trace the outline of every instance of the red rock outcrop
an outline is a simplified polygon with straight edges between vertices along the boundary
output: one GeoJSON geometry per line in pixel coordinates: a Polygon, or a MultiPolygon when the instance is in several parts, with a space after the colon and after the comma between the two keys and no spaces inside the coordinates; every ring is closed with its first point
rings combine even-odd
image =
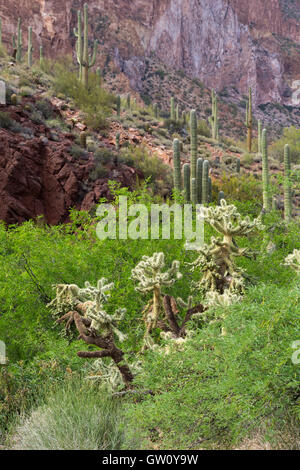
{"type": "MultiPolygon", "coordinates": [[[[130,79],[132,87],[142,91],[145,66],[145,59],[154,54],[168,65],[199,79],[219,90],[229,86],[236,86],[242,93],[246,93],[249,86],[253,87],[256,104],[272,101],[293,105],[300,105],[300,57],[299,53],[300,37],[300,0],[130,0],[89,0],[91,26],[100,43],[100,52],[98,60],[102,66],[110,58],[130,79]]],[[[34,27],[34,43],[43,44],[47,53],[56,56],[64,52],[71,52],[74,48],[75,40],[72,29],[76,24],[76,10],[83,7],[84,0],[25,0],[21,3],[17,0],[0,0],[0,15],[3,20],[3,40],[10,44],[12,35],[16,28],[17,17],[21,16],[25,28],[30,24],[34,27]]],[[[27,40],[24,33],[24,46],[27,40]]]]}
{"type": "Polygon", "coordinates": [[[107,169],[108,173],[106,179],[99,179],[94,182],[89,181],[89,175],[95,164],[93,154],[85,154],[80,158],[70,156],[70,150],[74,137],[70,134],[59,134],[58,141],[52,140],[51,130],[43,125],[34,125],[23,112],[21,107],[8,107],[0,106],[0,111],[7,111],[12,118],[25,128],[32,131],[31,135],[25,135],[20,132],[16,133],[0,128],[0,219],[9,224],[20,223],[38,216],[43,215],[46,222],[52,224],[57,224],[67,221],[70,207],[85,210],[89,210],[103,197],[110,199],[110,193],[107,181],[111,179],[121,183],[121,185],[131,188],[136,184],[137,177],[143,178],[141,173],[124,165],[116,168],[112,165],[107,169]]]}

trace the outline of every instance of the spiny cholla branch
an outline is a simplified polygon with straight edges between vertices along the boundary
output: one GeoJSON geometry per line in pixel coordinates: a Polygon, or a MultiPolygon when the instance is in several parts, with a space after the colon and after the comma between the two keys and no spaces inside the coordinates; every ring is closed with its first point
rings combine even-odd
{"type": "Polygon", "coordinates": [[[113,283],[108,284],[105,278],[99,280],[96,287],[86,282],[83,289],[74,284],[68,285],[59,285],[55,286],[56,292],[56,297],[48,306],[51,308],[54,315],[59,317],[57,322],[60,323],[66,322],[66,329],[70,329],[71,325],[75,324],[76,328],[79,333],[79,338],[89,345],[94,345],[101,349],[101,351],[78,351],[78,356],[84,358],[98,358],[110,357],[114,362],[120,373],[126,387],[129,387],[133,379],[133,375],[129,367],[124,360],[124,353],[115,345],[115,334],[121,342],[125,339],[125,335],[117,329],[117,325],[124,315],[126,311],[125,309],[117,309],[114,315],[109,315],[104,309],[104,305],[107,301],[109,297],[109,292],[113,287],[113,283]]]}

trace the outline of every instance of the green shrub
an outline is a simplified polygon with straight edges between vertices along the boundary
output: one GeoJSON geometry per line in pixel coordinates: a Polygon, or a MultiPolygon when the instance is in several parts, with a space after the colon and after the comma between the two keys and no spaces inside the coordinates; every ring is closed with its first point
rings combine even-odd
{"type": "Polygon", "coordinates": [[[54,68],[54,89],[57,93],[61,93],[65,96],[72,99],[77,106],[84,112],[86,124],[94,130],[100,130],[106,126],[106,119],[111,113],[113,105],[115,100],[113,96],[109,94],[102,88],[97,85],[97,76],[95,73],[91,73],[89,79],[89,85],[87,89],[84,84],[78,81],[78,75],[74,67],[70,58],[66,58],[64,62],[55,63],[54,68]]]}
{"type": "Polygon", "coordinates": [[[234,201],[251,201],[255,200],[258,205],[262,200],[262,186],[261,182],[256,179],[253,175],[241,175],[237,176],[227,175],[224,174],[218,184],[220,190],[222,190],[225,194],[227,199],[234,201]]]}
{"type": "Polygon", "coordinates": [[[198,134],[202,136],[208,137],[212,136],[211,135],[210,129],[205,120],[199,120],[198,123],[198,134]]]}
{"type": "Polygon", "coordinates": [[[275,142],[270,146],[270,155],[279,160],[279,161],[283,161],[284,147],[288,143],[290,148],[291,161],[294,163],[300,163],[300,130],[292,126],[283,130],[283,134],[281,138],[275,142]]]}
{"type": "Polygon", "coordinates": [[[45,119],[52,119],[54,116],[54,112],[52,107],[48,100],[40,100],[35,103],[35,107],[41,112],[45,119]]]}
{"type": "Polygon", "coordinates": [[[0,114],[0,127],[8,130],[12,128],[14,124],[14,122],[7,113],[1,111],[0,114]]]}
{"type": "Polygon", "coordinates": [[[140,170],[143,174],[146,179],[150,178],[150,182],[155,191],[161,190],[161,182],[163,182],[164,187],[171,189],[172,187],[172,172],[170,168],[165,164],[155,155],[151,155],[147,149],[142,146],[136,147],[131,146],[127,149],[123,149],[120,156],[120,160],[127,164],[136,168],[140,170]]]}

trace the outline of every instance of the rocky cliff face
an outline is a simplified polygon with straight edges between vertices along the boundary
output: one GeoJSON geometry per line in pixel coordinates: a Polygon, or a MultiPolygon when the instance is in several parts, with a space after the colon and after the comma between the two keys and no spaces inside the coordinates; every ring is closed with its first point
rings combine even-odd
{"type": "MultiPolygon", "coordinates": [[[[93,34],[99,39],[101,51],[98,59],[102,67],[109,62],[114,63],[116,67],[128,76],[133,88],[143,92],[143,78],[145,70],[145,60],[154,55],[170,67],[184,71],[187,75],[197,78],[220,91],[227,87],[235,87],[242,93],[246,93],[249,86],[253,87],[256,105],[272,101],[295,106],[300,105],[300,0],[90,0],[89,5],[93,34]]],[[[0,14],[3,20],[4,40],[10,39],[16,27],[18,13],[23,18],[24,28],[29,24],[33,26],[36,42],[42,43],[49,54],[56,55],[73,50],[75,39],[72,32],[76,22],[76,10],[83,7],[84,0],[25,0],[20,4],[19,0],[0,0],[0,14]]]]}

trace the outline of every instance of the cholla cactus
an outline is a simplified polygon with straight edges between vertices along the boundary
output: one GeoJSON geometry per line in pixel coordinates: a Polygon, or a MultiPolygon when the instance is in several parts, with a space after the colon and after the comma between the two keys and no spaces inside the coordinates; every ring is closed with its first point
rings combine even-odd
{"type": "Polygon", "coordinates": [[[300,274],[300,250],[295,249],[292,254],[288,255],[285,259],[285,265],[291,267],[299,276],[300,274]]]}
{"type": "Polygon", "coordinates": [[[173,261],[171,268],[163,272],[165,265],[165,260],[164,253],[154,253],[152,257],[144,256],[137,266],[132,270],[131,279],[138,282],[136,290],[144,294],[151,292],[153,294],[153,298],[147,305],[143,312],[143,316],[146,326],[145,343],[151,332],[157,325],[159,317],[163,310],[162,301],[162,288],[172,286],[176,281],[182,277],[181,273],[179,272],[180,264],[178,261],[173,261]]]}
{"type": "Polygon", "coordinates": [[[59,315],[58,323],[66,322],[66,329],[69,329],[74,322],[80,336],[78,337],[88,344],[97,346],[102,351],[78,351],[78,356],[84,358],[96,358],[111,357],[119,371],[126,386],[129,387],[133,379],[132,373],[128,366],[124,361],[124,353],[115,345],[115,334],[121,342],[125,339],[125,335],[117,328],[118,323],[123,319],[126,309],[117,309],[113,315],[109,315],[104,309],[104,305],[108,300],[110,296],[110,291],[114,285],[113,283],[107,283],[107,279],[103,278],[98,281],[97,286],[93,286],[86,281],[85,287],[81,288],[74,284],[70,285],[59,285],[55,286],[56,292],[56,297],[48,306],[52,311],[55,317],[59,315]]]}
{"type": "Polygon", "coordinates": [[[237,268],[234,261],[235,257],[246,255],[247,249],[240,249],[234,241],[234,237],[250,235],[256,230],[260,230],[264,229],[260,217],[252,221],[247,216],[243,221],[241,216],[234,205],[227,205],[226,200],[222,199],[219,206],[215,207],[203,208],[205,220],[220,234],[223,235],[223,239],[212,237],[210,245],[205,245],[198,248],[199,256],[196,261],[192,264],[194,270],[200,268],[203,274],[201,281],[196,284],[196,287],[203,291],[216,291],[223,294],[227,288],[232,292],[242,292],[244,283],[242,270],[237,268]]]}
{"type": "Polygon", "coordinates": [[[239,295],[230,291],[230,290],[226,289],[223,294],[219,294],[219,293],[215,291],[211,291],[207,292],[204,304],[209,307],[227,307],[239,302],[242,300],[242,296],[239,295]]]}

